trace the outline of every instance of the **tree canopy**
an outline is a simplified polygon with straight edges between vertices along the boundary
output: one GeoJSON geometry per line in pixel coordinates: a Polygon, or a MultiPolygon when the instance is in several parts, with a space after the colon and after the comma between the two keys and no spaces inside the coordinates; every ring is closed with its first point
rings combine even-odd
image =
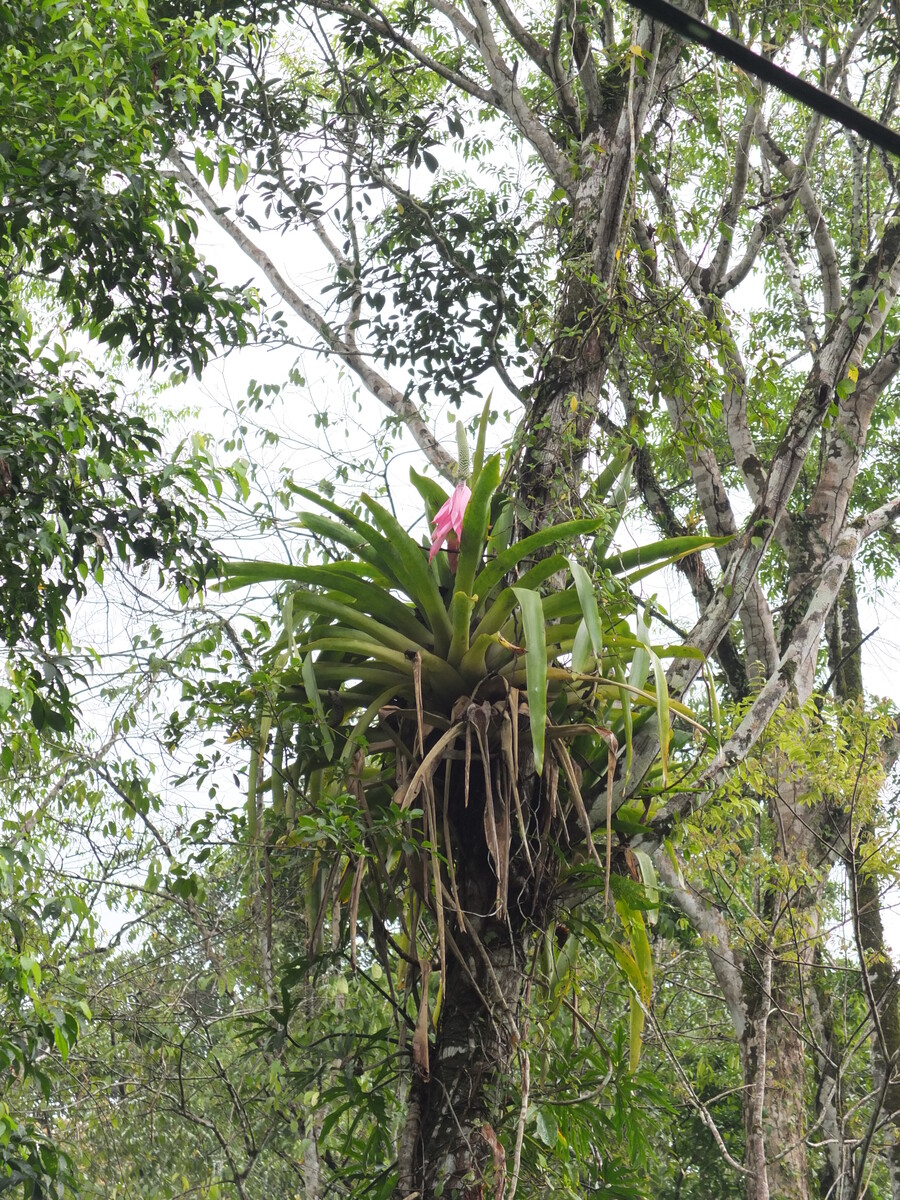
{"type": "MultiPolygon", "coordinates": [[[[159,434],[127,398],[125,387],[109,372],[98,372],[87,359],[86,337],[110,346],[127,345],[128,357],[140,366],[200,369],[212,353],[246,338],[248,312],[244,300],[222,288],[195,250],[196,224],[172,185],[158,175],[153,164],[169,143],[162,98],[171,90],[187,106],[205,85],[197,75],[202,57],[215,44],[216,29],[205,23],[152,28],[145,10],[129,6],[34,3],[1,8],[0,102],[4,116],[0,156],[0,254],[4,268],[0,283],[2,434],[2,635],[8,647],[42,662],[22,679],[28,689],[47,689],[46,709],[58,728],[66,722],[64,655],[67,613],[92,573],[100,578],[105,561],[155,562],[185,587],[202,579],[210,552],[201,535],[197,499],[199,477],[186,461],[164,464],[159,434]]],[[[39,698],[31,707],[35,719],[46,702],[39,698]]]]}

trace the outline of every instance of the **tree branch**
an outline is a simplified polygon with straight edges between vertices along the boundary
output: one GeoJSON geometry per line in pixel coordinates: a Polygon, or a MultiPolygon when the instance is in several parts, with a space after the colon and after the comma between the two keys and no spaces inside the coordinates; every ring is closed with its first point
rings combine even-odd
{"type": "MultiPolygon", "coordinates": [[[[790,644],[746,715],[697,781],[703,792],[683,793],[673,796],[654,819],[654,826],[666,830],[676,818],[703,807],[736,766],[745,761],[774,714],[793,688],[795,679],[807,659],[816,654],[826,619],[836,601],[846,575],[860,546],[871,529],[871,518],[854,523],[844,532],[833,552],[819,573],[819,582],[801,621],[794,628],[790,644]]],[[[900,517],[900,496],[871,515],[877,528],[900,517]]],[[[798,702],[803,703],[809,696],[797,695],[798,702]]]]}
{"type": "Polygon", "coordinates": [[[372,4],[371,10],[335,0],[314,0],[314,7],[319,10],[349,17],[364,24],[368,28],[398,46],[419,64],[466,93],[486,104],[496,106],[497,98],[494,93],[421,50],[414,41],[394,29],[386,15],[372,4]]]}
{"type": "Polygon", "coordinates": [[[515,75],[504,59],[497,44],[486,3],[482,0],[466,0],[477,27],[476,43],[492,85],[491,103],[502,110],[537,152],[555,182],[571,196],[575,190],[575,180],[568,158],[561,153],[550,134],[532,112],[516,82],[515,75]]]}
{"type": "Polygon", "coordinates": [[[722,280],[730,259],[737,220],[746,191],[749,178],[750,158],[749,152],[753,133],[759,113],[758,102],[755,97],[747,106],[737,139],[731,187],[727,199],[723,202],[720,220],[720,238],[710,269],[710,286],[713,291],[722,280]]]}
{"type": "Polygon", "coordinates": [[[730,931],[722,914],[697,891],[685,882],[683,867],[674,850],[670,853],[668,847],[660,844],[653,849],[652,856],[659,878],[665,883],[674,901],[691,923],[699,935],[726,1003],[738,1038],[742,1038],[749,1018],[743,995],[743,972],[731,945],[730,931]]]}
{"type": "Polygon", "coordinates": [[[804,162],[796,163],[777,145],[769,132],[764,120],[760,118],[757,124],[757,137],[763,153],[782,175],[791,187],[796,187],[800,204],[803,210],[816,247],[823,287],[823,299],[826,316],[837,314],[841,307],[843,297],[836,252],[827,224],[816,200],[804,162]]]}
{"type": "Polygon", "coordinates": [[[451,481],[455,478],[455,463],[431,432],[414,402],[375,370],[355,342],[337,334],[321,314],[305,301],[287,281],[266,253],[248,238],[243,229],[218,205],[199,179],[189,172],[180,156],[174,150],[169,157],[181,182],[192,192],[219,227],[228,234],[259,269],[270,284],[295,313],[320,336],[328,351],[340,357],[390,413],[407,427],[420,448],[437,471],[451,481]]]}

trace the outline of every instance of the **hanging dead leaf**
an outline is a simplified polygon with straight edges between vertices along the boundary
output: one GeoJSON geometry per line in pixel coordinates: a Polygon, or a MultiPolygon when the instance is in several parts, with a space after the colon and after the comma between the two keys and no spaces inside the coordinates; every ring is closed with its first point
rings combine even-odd
{"type": "Polygon", "coordinates": [[[493,1159],[493,1186],[494,1200],[503,1200],[506,1188],[506,1157],[504,1149],[492,1127],[486,1123],[481,1128],[482,1136],[491,1150],[493,1159]]]}
{"type": "Polygon", "coordinates": [[[428,985],[430,966],[427,960],[421,960],[421,990],[418,1017],[412,1043],[412,1055],[414,1068],[426,1084],[430,1079],[429,1042],[428,1036],[429,1018],[428,985]]]}
{"type": "Polygon", "coordinates": [[[350,900],[349,927],[349,936],[351,960],[351,968],[355,972],[357,967],[356,940],[356,935],[360,894],[366,866],[366,859],[361,855],[356,866],[350,900]]]}

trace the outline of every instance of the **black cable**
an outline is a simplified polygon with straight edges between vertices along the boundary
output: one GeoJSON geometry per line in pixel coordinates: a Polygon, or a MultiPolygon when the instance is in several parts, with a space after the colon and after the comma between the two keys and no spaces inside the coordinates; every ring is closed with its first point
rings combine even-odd
{"type": "Polygon", "coordinates": [[[708,48],[713,54],[730,62],[795,99],[820,114],[839,123],[885,151],[900,158],[900,134],[856,108],[793,74],[705,23],[687,14],[666,0],[627,0],[630,4],[652,19],[664,23],[681,36],[708,48]]]}

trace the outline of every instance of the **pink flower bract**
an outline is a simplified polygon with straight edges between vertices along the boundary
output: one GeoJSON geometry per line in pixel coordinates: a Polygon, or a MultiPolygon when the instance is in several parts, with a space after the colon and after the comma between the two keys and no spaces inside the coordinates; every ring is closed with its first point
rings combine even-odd
{"type": "Polygon", "coordinates": [[[436,514],[433,522],[435,526],[429,556],[429,562],[431,562],[450,534],[454,532],[457,538],[461,537],[463,517],[471,495],[470,488],[464,483],[459,483],[450,497],[436,514]]]}

